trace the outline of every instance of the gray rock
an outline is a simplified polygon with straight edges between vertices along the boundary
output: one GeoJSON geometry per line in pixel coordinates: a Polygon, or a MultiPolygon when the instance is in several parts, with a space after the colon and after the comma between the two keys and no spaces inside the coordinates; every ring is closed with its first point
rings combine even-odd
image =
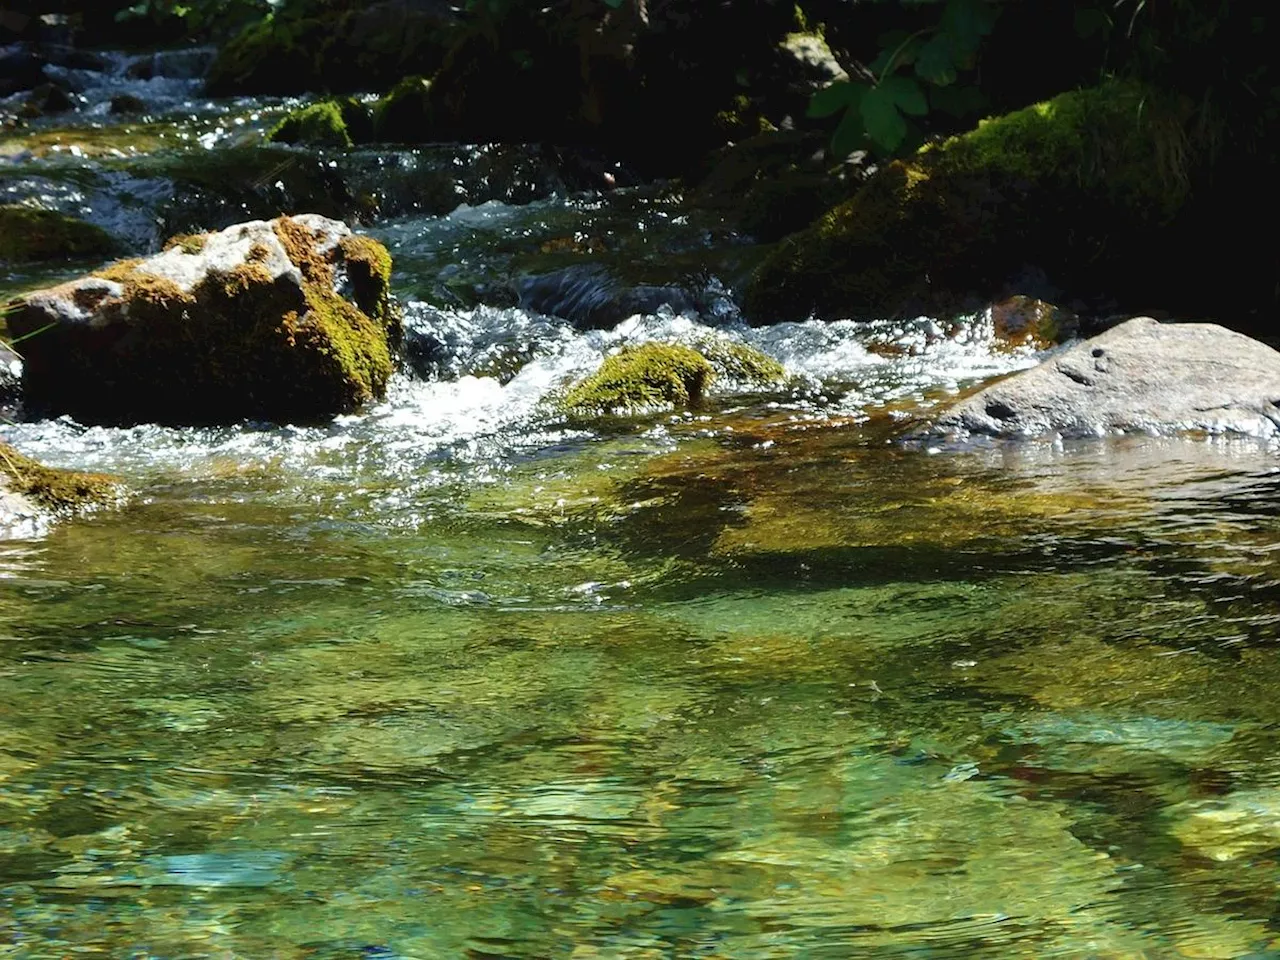
{"type": "Polygon", "coordinates": [[[1196,432],[1213,435],[1236,434],[1267,438],[1280,436],[1280,353],[1255,340],[1212,323],[1162,324],[1148,317],[1127,321],[1098,336],[1065,349],[1034,368],[995,383],[956,403],[939,417],[929,432],[935,434],[977,433],[1000,437],[1060,436],[1081,437],[1126,433],[1165,434],[1196,432]]]}

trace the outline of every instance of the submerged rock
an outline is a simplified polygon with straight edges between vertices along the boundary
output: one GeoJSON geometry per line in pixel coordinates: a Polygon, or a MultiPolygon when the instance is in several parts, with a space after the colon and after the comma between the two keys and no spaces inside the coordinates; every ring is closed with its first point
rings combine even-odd
{"type": "Polygon", "coordinates": [[[1077,334],[1080,327],[1079,318],[1071,312],[1048,302],[1022,295],[1015,295],[992,305],[990,309],[994,342],[1007,348],[1027,346],[1037,349],[1045,349],[1064,342],[1077,334]]]}
{"type": "Polygon", "coordinates": [[[128,93],[122,93],[111,98],[110,105],[110,112],[115,115],[135,115],[147,113],[147,103],[139,97],[128,93]]]}
{"type": "Polygon", "coordinates": [[[109,235],[99,227],[54,211],[19,205],[0,205],[0,261],[25,262],[76,258],[105,257],[117,251],[117,245],[109,235]]]}
{"type": "Polygon", "coordinates": [[[49,468],[20,453],[9,444],[0,441],[0,538],[37,532],[50,517],[71,514],[90,507],[111,503],[119,498],[120,488],[118,481],[105,475],[49,468]]]}
{"type": "Polygon", "coordinates": [[[67,112],[75,108],[77,104],[75,97],[60,85],[53,83],[45,83],[32,90],[20,110],[19,115],[24,118],[29,119],[67,112]]]}
{"type": "Polygon", "coordinates": [[[228,423],[247,418],[312,421],[326,419],[383,395],[392,367],[390,352],[399,336],[399,317],[389,298],[390,257],[380,243],[352,234],[344,224],[313,215],[240,224],[217,233],[175,238],[163,252],[144,260],[122,261],[94,274],[17,300],[10,307],[9,328],[24,340],[24,396],[28,410],[100,423],[159,422],[177,424],[228,423]]]}
{"type": "Polygon", "coordinates": [[[1263,437],[1280,437],[1280,354],[1264,344],[1212,323],[1163,324],[1149,318],[1136,318],[1055,355],[1041,365],[1002,380],[955,404],[936,421],[934,431],[948,433],[968,432],[1011,437],[1043,435],[1088,436],[1130,432],[1147,433],[1201,432],[1211,434],[1232,433],[1263,437]]]}

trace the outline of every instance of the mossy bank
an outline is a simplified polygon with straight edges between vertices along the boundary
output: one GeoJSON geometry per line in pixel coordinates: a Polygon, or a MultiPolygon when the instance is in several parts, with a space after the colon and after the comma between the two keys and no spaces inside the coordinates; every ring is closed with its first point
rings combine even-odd
{"type": "Polygon", "coordinates": [[[1049,270],[1056,283],[1077,291],[1116,290],[1145,277],[1151,254],[1186,202],[1198,157],[1186,116],[1178,105],[1135,83],[1111,82],[1095,88],[1072,92],[981,124],[974,131],[925,148],[910,159],[892,162],[879,171],[851,199],[829,211],[812,226],[784,240],[755,273],[744,296],[747,312],[755,322],[801,319],[813,314],[831,318],[875,319],[915,312],[948,312],[998,297],[1028,264],[1049,270]]]}

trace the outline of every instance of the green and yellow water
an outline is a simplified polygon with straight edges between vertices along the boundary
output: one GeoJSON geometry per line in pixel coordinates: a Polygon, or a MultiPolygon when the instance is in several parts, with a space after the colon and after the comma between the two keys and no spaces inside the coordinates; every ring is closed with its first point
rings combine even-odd
{"type": "MultiPolygon", "coordinates": [[[[47,462],[115,471],[132,490],[127,504],[0,544],[0,958],[186,958],[1258,958],[1279,956],[1280,721],[1280,473],[1274,451],[1256,443],[1139,438],[1071,444],[943,447],[887,441],[894,422],[968,382],[1033,361],[1000,353],[974,330],[810,324],[732,332],[778,355],[802,381],[773,397],[725,394],[697,412],[590,424],[561,424],[536,402],[555,374],[588,366],[619,340],[677,336],[690,322],[662,314],[606,332],[576,333],[516,309],[417,307],[408,312],[447,343],[437,380],[400,377],[387,402],[325,428],[103,429],[62,421],[9,424],[3,435],[47,462]],[[470,374],[509,354],[530,362],[508,381],[470,374]]],[[[399,289],[417,292],[442,242],[480,244],[480,273],[500,260],[472,215],[379,223],[402,256],[399,289]]],[[[587,216],[586,204],[550,200],[518,216],[502,206],[484,214],[506,243],[537,218],[587,216]]]]}

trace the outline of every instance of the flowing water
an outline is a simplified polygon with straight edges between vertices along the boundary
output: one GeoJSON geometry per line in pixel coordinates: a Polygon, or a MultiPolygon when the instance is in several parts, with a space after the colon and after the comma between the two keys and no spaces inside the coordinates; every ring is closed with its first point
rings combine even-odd
{"type": "MultiPolygon", "coordinates": [[[[4,436],[47,462],[113,471],[131,486],[128,505],[0,543],[0,958],[897,957],[1280,957],[1276,881],[1280,843],[1280,651],[1280,479],[1274,451],[1251,441],[1124,440],[935,448],[892,439],[902,423],[971,383],[1036,361],[993,342],[987,322],[740,326],[730,290],[753,246],[664,187],[584,193],[535,153],[443,147],[336,158],[295,151],[293,168],[337,169],[324,197],[383,191],[360,216],[395,252],[413,351],[386,402],[325,427],[87,428],[66,420],[6,425],[4,436]],[[545,398],[620,343],[712,337],[749,341],[785,362],[792,380],[768,396],[725,385],[700,411],[604,421],[564,421],[545,398]],[[414,209],[412,197],[453,169],[451,207],[414,209]],[[497,155],[526,173],[477,174],[497,155]]],[[[152,96],[154,138],[122,148],[139,130],[94,113],[95,90],[76,127],[51,122],[15,139],[0,190],[97,217],[141,250],[183,215],[217,227],[245,203],[279,203],[292,186],[175,187],[184,171],[243,150],[279,104],[193,102],[180,77],[152,96]],[[126,154],[42,149],[84,137],[126,154]]],[[[76,269],[65,266],[0,278],[12,290],[76,269]]]]}

